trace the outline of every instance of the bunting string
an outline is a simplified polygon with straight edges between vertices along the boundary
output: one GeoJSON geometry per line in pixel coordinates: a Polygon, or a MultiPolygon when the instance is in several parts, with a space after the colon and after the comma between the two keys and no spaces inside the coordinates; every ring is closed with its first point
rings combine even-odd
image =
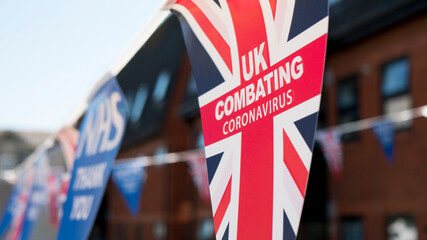
{"type": "Polygon", "coordinates": [[[319,131],[325,131],[334,129],[342,134],[361,131],[372,128],[373,123],[382,120],[387,120],[394,123],[402,122],[411,120],[419,117],[423,117],[427,118],[427,105],[411,109],[390,113],[383,115],[351,122],[346,123],[335,126],[328,127],[323,129],[319,129],[319,131]]]}
{"type": "MultiPolygon", "coordinates": [[[[367,129],[371,129],[374,123],[381,120],[387,120],[393,123],[408,121],[419,117],[423,117],[427,118],[427,104],[419,107],[387,114],[352,122],[342,124],[317,130],[320,132],[334,130],[342,134],[361,131],[367,129]]],[[[145,167],[149,166],[170,164],[187,161],[186,157],[189,154],[197,154],[201,152],[203,154],[204,150],[190,150],[188,151],[162,154],[153,156],[146,156],[131,158],[116,159],[117,162],[126,161],[133,161],[137,160],[140,165],[145,167]]],[[[30,155],[19,165],[13,169],[10,170],[0,171],[0,179],[10,183],[16,182],[18,176],[24,172],[34,164],[38,152],[42,151],[46,151],[53,146],[55,137],[50,137],[38,146],[34,152],[30,155]]]]}
{"type": "Polygon", "coordinates": [[[201,149],[197,149],[195,150],[190,150],[181,152],[171,153],[162,154],[151,156],[144,156],[133,158],[127,158],[117,159],[116,162],[120,162],[120,163],[133,161],[137,162],[138,166],[148,167],[149,166],[157,166],[176,163],[182,162],[186,162],[188,160],[188,156],[190,156],[200,154],[204,155],[204,151],[201,149]]]}
{"type": "MultiPolygon", "coordinates": [[[[180,152],[170,153],[148,156],[117,159],[112,173],[116,183],[129,206],[129,210],[134,214],[139,213],[139,202],[146,175],[144,169],[151,166],[159,166],[183,162],[187,163],[190,174],[203,200],[209,203],[208,178],[205,164],[205,154],[202,148],[180,152]],[[133,179],[129,178],[130,175],[125,172],[133,170],[133,179]],[[117,171],[121,169],[125,175],[117,171]],[[128,185],[131,181],[134,185],[128,185]]],[[[395,131],[385,128],[386,123],[393,128],[393,124],[408,121],[420,117],[427,117],[427,104],[420,107],[343,124],[318,130],[316,139],[321,144],[324,155],[334,178],[339,179],[342,175],[343,160],[342,155],[342,145],[339,139],[342,134],[361,131],[368,129],[373,129],[382,145],[389,162],[393,163],[393,151],[392,136],[395,131]]],[[[34,207],[38,209],[43,205],[48,204],[51,216],[51,221],[54,226],[58,226],[63,202],[66,196],[70,172],[70,159],[67,159],[67,168],[65,172],[58,173],[61,181],[54,184],[48,184],[48,175],[43,175],[46,182],[38,191],[49,196],[49,201],[44,201],[39,203],[27,201],[23,203],[28,207],[34,207]],[[63,198],[61,202],[60,195],[63,198]]],[[[57,137],[50,137],[41,144],[19,165],[12,170],[0,171],[0,179],[16,185],[26,176],[29,171],[35,172],[36,169],[44,168],[45,174],[55,174],[49,170],[47,162],[43,166],[37,163],[42,155],[47,157],[47,151],[54,147],[55,139],[61,142],[57,137]]],[[[16,234],[26,236],[31,234],[36,218],[30,221],[27,214],[16,215],[6,212],[1,222],[1,229],[11,223],[11,229],[8,234],[8,238],[16,234]],[[21,224],[27,231],[21,231],[21,224]]],[[[67,155],[66,149],[62,149],[66,156],[72,156],[68,154],[75,151],[75,147],[70,144],[67,155]]],[[[13,205],[16,205],[16,197],[12,196],[13,205]]],[[[25,199],[32,199],[29,195],[28,191],[25,199]]],[[[19,196],[26,193],[23,191],[19,191],[19,196]]],[[[71,140],[68,144],[75,142],[71,140]]]]}

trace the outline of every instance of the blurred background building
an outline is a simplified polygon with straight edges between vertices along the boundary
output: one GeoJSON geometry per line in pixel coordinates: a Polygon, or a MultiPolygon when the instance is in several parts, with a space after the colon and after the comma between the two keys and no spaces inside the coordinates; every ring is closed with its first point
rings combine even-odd
{"type": "MultiPolygon", "coordinates": [[[[423,30],[427,24],[427,1],[411,0],[375,1],[338,0],[330,2],[330,25],[323,96],[318,128],[324,128],[382,115],[427,104],[427,82],[424,78],[427,74],[427,31],[423,30]]],[[[344,159],[341,178],[335,178],[330,172],[318,144],[315,149],[299,235],[298,239],[427,239],[427,193],[422,186],[427,180],[423,172],[427,170],[425,137],[427,133],[427,122],[424,117],[397,123],[394,163],[387,161],[371,129],[343,134],[342,139],[344,159]]],[[[124,158],[181,151],[202,147],[203,141],[195,85],[178,21],[174,16],[170,16],[130,61],[117,77],[129,101],[130,120],[119,157],[124,158]]],[[[188,174],[185,162],[175,164],[149,167],[141,204],[141,213],[137,216],[130,216],[114,184],[109,184],[105,200],[104,223],[107,227],[107,236],[112,239],[213,239],[212,217],[209,205],[202,201],[188,174]]]]}
{"type": "MultiPolygon", "coordinates": [[[[44,139],[48,137],[48,133],[36,132],[27,132],[5,131],[0,131],[0,170],[4,171],[12,169],[20,164],[24,161],[26,157],[32,153],[39,144],[41,144],[44,139]]],[[[0,198],[0,206],[4,206],[9,196],[9,192],[11,188],[10,184],[0,179],[0,187],[1,191],[0,198]]]]}
{"type": "Polygon", "coordinates": [[[6,131],[0,131],[0,169],[5,170],[9,170],[15,167],[24,161],[25,158],[34,151],[34,149],[46,139],[49,135],[48,133],[38,132],[28,132],[6,131]]]}
{"type": "MultiPolygon", "coordinates": [[[[343,164],[340,177],[332,175],[319,145],[316,142],[298,239],[330,239],[356,240],[361,239],[420,240],[427,239],[427,193],[424,186],[427,181],[427,141],[427,118],[417,118],[397,123],[395,138],[395,159],[388,162],[373,132],[369,129],[347,133],[340,137],[343,148],[343,164]]],[[[427,22],[427,0],[375,0],[371,1],[349,0],[330,0],[330,25],[323,91],[318,127],[320,129],[422,106],[427,104],[427,22]]],[[[171,14],[129,61],[116,77],[128,100],[129,122],[117,160],[123,159],[203,148],[203,138],[197,98],[197,92],[178,19],[171,14]]],[[[116,186],[110,180],[90,239],[214,239],[214,230],[210,205],[203,201],[193,183],[185,162],[163,165],[159,157],[159,165],[147,167],[147,179],[143,189],[139,215],[131,215],[116,186]]],[[[4,135],[0,133],[0,165],[14,166],[8,151],[3,159],[4,135]]],[[[22,151],[32,151],[15,135],[8,133],[18,146],[23,145],[22,151]]]]}
{"type": "MultiPolygon", "coordinates": [[[[425,78],[427,74],[427,31],[423,30],[427,24],[427,1],[398,0],[388,1],[363,1],[348,0],[335,2],[330,9],[330,27],[323,100],[324,116],[321,120],[325,126],[337,125],[425,105],[427,101],[427,82],[425,78]]],[[[343,135],[343,165],[342,178],[329,180],[329,212],[330,234],[337,239],[427,239],[427,191],[422,187],[427,181],[424,173],[427,168],[426,151],[427,118],[417,118],[395,124],[395,159],[388,162],[372,130],[366,130],[343,135]]]]}
{"type": "MultiPolygon", "coordinates": [[[[6,171],[11,170],[22,164],[27,157],[35,150],[37,146],[43,142],[50,134],[43,132],[31,132],[9,131],[0,131],[0,169],[2,173],[6,171]]],[[[1,209],[0,214],[3,214],[4,208],[7,202],[12,191],[12,185],[4,180],[2,175],[2,177],[0,180],[0,203],[1,209]]],[[[46,226],[42,228],[47,229],[46,226]]],[[[46,237],[46,234],[42,235],[46,237]]]]}

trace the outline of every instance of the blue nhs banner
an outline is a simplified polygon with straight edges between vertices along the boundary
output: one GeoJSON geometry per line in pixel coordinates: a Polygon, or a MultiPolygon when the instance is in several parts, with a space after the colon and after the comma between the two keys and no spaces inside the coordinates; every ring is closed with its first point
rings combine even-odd
{"type": "Polygon", "coordinates": [[[64,205],[63,214],[58,234],[57,239],[87,239],[97,214],[111,170],[122,140],[125,128],[127,116],[126,110],[127,106],[125,98],[115,78],[112,78],[100,87],[91,100],[85,115],[79,129],[79,139],[77,145],[76,154],[66,201],[64,205]]]}

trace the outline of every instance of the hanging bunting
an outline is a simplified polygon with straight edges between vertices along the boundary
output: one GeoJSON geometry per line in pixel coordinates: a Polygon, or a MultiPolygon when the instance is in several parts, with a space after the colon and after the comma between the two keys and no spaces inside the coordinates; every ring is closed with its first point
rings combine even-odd
{"type": "Polygon", "coordinates": [[[78,130],[70,126],[65,126],[59,130],[56,136],[56,140],[60,143],[62,152],[67,166],[67,172],[63,172],[62,170],[58,171],[55,169],[51,169],[48,178],[48,185],[47,187],[49,200],[48,202],[51,225],[55,226],[59,226],[60,220],[62,216],[62,207],[65,202],[67,194],[70,178],[69,173],[72,169],[74,163],[75,155],[79,133],[78,130]]]}
{"type": "Polygon", "coordinates": [[[65,203],[66,199],[70,180],[69,173],[65,172],[56,172],[51,169],[48,176],[47,183],[47,187],[48,205],[50,221],[53,227],[58,227],[60,223],[60,219],[62,218],[62,214],[63,204],[65,203]]]}
{"type": "MultiPolygon", "coordinates": [[[[57,227],[59,226],[59,220],[61,216],[60,210],[62,206],[65,201],[65,196],[62,201],[61,195],[62,191],[62,178],[61,176],[67,173],[57,172],[56,172],[51,169],[51,170],[48,175],[47,184],[48,205],[50,220],[52,226],[57,227]]],[[[66,191],[63,193],[66,194],[66,191]]]]}
{"type": "Polygon", "coordinates": [[[68,169],[72,169],[73,164],[75,157],[75,152],[76,150],[79,133],[76,129],[72,127],[67,126],[62,128],[57,132],[56,139],[58,140],[61,145],[62,151],[67,164],[68,169]]]}
{"type": "Polygon", "coordinates": [[[322,151],[327,162],[331,172],[333,176],[337,179],[341,178],[342,174],[343,164],[343,160],[342,145],[340,141],[341,137],[339,131],[333,129],[331,130],[326,130],[317,132],[316,138],[320,143],[322,147],[322,151]]]}
{"type": "Polygon", "coordinates": [[[133,215],[137,215],[139,212],[140,201],[143,189],[144,184],[146,179],[146,174],[145,167],[136,161],[128,161],[126,162],[120,162],[116,163],[112,171],[112,178],[122,196],[130,210],[133,215]]]}
{"type": "Polygon", "coordinates": [[[14,184],[11,194],[6,205],[0,225],[0,237],[1,239],[3,235],[8,229],[15,216],[19,211],[22,208],[20,203],[19,202],[20,198],[22,198],[22,194],[24,186],[23,176],[19,178],[17,183],[14,184]]]}
{"type": "Polygon", "coordinates": [[[47,187],[47,175],[49,170],[48,165],[47,159],[46,152],[43,152],[35,164],[35,172],[34,181],[32,185],[23,221],[22,230],[20,239],[23,240],[30,239],[34,229],[36,221],[38,220],[41,208],[46,203],[47,187]]]}
{"type": "Polygon", "coordinates": [[[46,152],[44,148],[39,148],[25,160],[30,162],[35,159],[33,163],[21,173],[14,185],[13,189],[6,206],[2,221],[0,224],[0,239],[7,230],[7,235],[6,239],[27,239],[31,234],[33,228],[33,224],[38,218],[39,207],[43,204],[39,197],[43,198],[44,194],[43,189],[45,182],[42,175],[46,172],[46,152]]]}
{"type": "Polygon", "coordinates": [[[10,240],[16,240],[20,238],[22,232],[24,221],[26,211],[30,197],[30,193],[33,185],[34,179],[36,172],[34,166],[35,165],[31,165],[29,169],[21,175],[18,181],[18,192],[15,199],[14,197],[11,213],[12,219],[11,217],[10,228],[5,239],[10,240]]]}
{"type": "Polygon", "coordinates": [[[191,176],[194,183],[197,188],[200,195],[206,204],[210,204],[209,181],[206,161],[205,157],[203,153],[203,152],[198,151],[200,152],[195,152],[189,153],[185,155],[186,162],[188,166],[188,170],[190,175],[191,176]]]}
{"type": "Polygon", "coordinates": [[[378,141],[381,146],[386,157],[388,163],[390,164],[394,163],[394,142],[395,130],[393,122],[390,121],[385,119],[381,119],[383,120],[375,121],[372,125],[372,129],[378,141]]]}
{"type": "Polygon", "coordinates": [[[80,133],[76,151],[74,165],[72,170],[70,183],[57,238],[62,240],[65,239],[87,239],[98,211],[114,160],[119,150],[126,125],[127,116],[126,111],[127,107],[125,97],[119,87],[114,77],[102,84],[90,101],[88,108],[80,126],[79,133],[80,133]]]}
{"type": "Polygon", "coordinates": [[[328,0],[250,0],[220,1],[204,0],[197,1],[177,0],[166,3],[179,16],[193,72],[197,85],[209,176],[212,208],[217,239],[295,239],[299,225],[311,161],[314,135],[320,101],[328,25],[328,0]]]}
{"type": "Polygon", "coordinates": [[[68,190],[70,182],[70,173],[66,172],[62,172],[64,173],[61,173],[56,176],[58,179],[60,185],[59,188],[59,193],[57,201],[58,206],[57,210],[58,210],[57,214],[58,218],[58,220],[57,224],[59,225],[62,218],[63,212],[63,207],[66,201],[67,197],[68,190]]]}

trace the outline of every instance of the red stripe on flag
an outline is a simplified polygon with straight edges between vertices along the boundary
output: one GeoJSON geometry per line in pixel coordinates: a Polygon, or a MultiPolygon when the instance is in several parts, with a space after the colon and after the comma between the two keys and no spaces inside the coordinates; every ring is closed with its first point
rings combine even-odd
{"type": "Polygon", "coordinates": [[[231,72],[232,72],[232,68],[231,51],[229,46],[221,35],[197,5],[190,1],[183,1],[178,4],[183,6],[188,9],[188,10],[192,15],[198,23],[201,28],[206,35],[214,46],[231,72]]]}
{"type": "Polygon", "coordinates": [[[271,7],[272,11],[273,18],[275,18],[276,8],[276,1],[278,0],[269,0],[270,2],[271,7]]]}
{"type": "Polygon", "coordinates": [[[283,156],[284,154],[284,162],[287,167],[297,186],[299,190],[303,197],[305,197],[305,193],[308,175],[308,172],[301,159],[290,140],[285,131],[283,129],[283,135],[284,135],[283,139],[284,151],[283,156]]]}
{"type": "Polygon", "coordinates": [[[214,218],[215,233],[217,233],[218,230],[220,226],[226,211],[229,205],[231,197],[231,187],[232,177],[230,177],[229,181],[223,195],[218,207],[215,213],[214,218]]]}

